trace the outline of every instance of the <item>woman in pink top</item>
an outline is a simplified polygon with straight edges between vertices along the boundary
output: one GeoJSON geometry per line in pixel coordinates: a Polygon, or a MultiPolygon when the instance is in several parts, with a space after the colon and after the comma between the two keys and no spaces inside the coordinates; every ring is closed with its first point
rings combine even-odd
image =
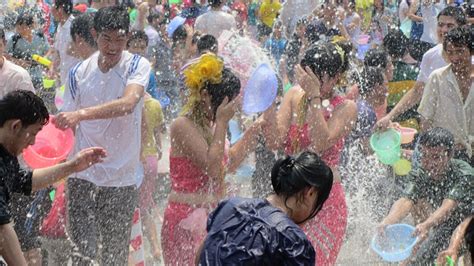
{"type": "Polygon", "coordinates": [[[339,44],[325,43],[315,45],[306,51],[300,65],[296,66],[295,72],[299,85],[292,88],[285,96],[278,114],[279,142],[284,148],[286,154],[294,154],[304,150],[312,150],[321,155],[323,160],[332,168],[334,174],[334,183],[329,197],[320,213],[311,221],[304,228],[316,251],[316,265],[334,265],[343,241],[347,219],[347,212],[344,191],[340,183],[340,178],[336,169],[339,162],[339,158],[344,144],[344,138],[350,133],[357,117],[357,107],[354,102],[335,95],[333,89],[341,76],[346,70],[348,66],[348,54],[351,46],[344,43],[339,44]]]}
{"type": "Polygon", "coordinates": [[[200,57],[198,61],[187,68],[184,72],[186,86],[189,91],[188,100],[181,115],[171,124],[171,132],[170,175],[172,186],[164,216],[164,221],[161,234],[164,259],[165,265],[194,265],[194,260],[199,246],[206,235],[205,228],[207,216],[209,209],[216,206],[218,201],[223,198],[225,193],[224,174],[226,170],[231,171],[236,169],[251,148],[256,146],[256,140],[264,120],[259,120],[247,130],[241,140],[232,146],[225,155],[225,146],[228,123],[238,106],[238,95],[240,91],[240,80],[229,70],[223,67],[223,63],[218,57],[212,54],[207,54],[200,57]]]}

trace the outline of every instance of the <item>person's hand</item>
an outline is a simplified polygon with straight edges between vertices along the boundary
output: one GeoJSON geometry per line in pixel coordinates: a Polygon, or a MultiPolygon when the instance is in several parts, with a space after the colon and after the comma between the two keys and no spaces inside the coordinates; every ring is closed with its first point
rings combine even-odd
{"type": "Polygon", "coordinates": [[[316,76],[308,66],[307,66],[305,70],[301,65],[297,65],[295,68],[296,80],[297,78],[298,83],[305,92],[306,93],[306,97],[310,98],[315,97],[320,97],[320,86],[321,86],[319,78],[316,76]]]}
{"type": "Polygon", "coordinates": [[[99,163],[103,162],[103,157],[104,159],[107,155],[106,150],[100,147],[90,147],[92,148],[87,148],[82,150],[75,155],[75,157],[68,162],[71,166],[73,171],[75,172],[79,172],[84,170],[97,163],[99,163]]]}
{"type": "Polygon", "coordinates": [[[389,128],[392,123],[391,121],[391,117],[388,115],[384,116],[384,117],[377,121],[376,126],[377,130],[382,130],[382,131],[387,129],[388,128],[389,128]]]}
{"type": "Polygon", "coordinates": [[[418,252],[418,250],[423,242],[425,241],[428,236],[430,228],[430,227],[425,224],[425,223],[421,223],[417,225],[413,234],[414,237],[418,237],[418,239],[416,243],[413,248],[412,252],[412,256],[418,252]]]}
{"type": "Polygon", "coordinates": [[[379,224],[376,227],[376,232],[377,234],[383,236],[381,237],[385,237],[386,235],[385,231],[387,226],[389,225],[383,222],[379,224]]]}
{"type": "Polygon", "coordinates": [[[239,102],[240,104],[240,96],[236,98],[229,102],[229,101],[228,97],[226,97],[217,109],[216,114],[216,121],[220,121],[225,123],[226,125],[229,121],[234,115],[238,107],[239,102]]]}
{"type": "Polygon", "coordinates": [[[79,111],[74,111],[72,112],[64,112],[57,114],[53,120],[54,125],[58,128],[63,129],[74,128],[81,120],[81,116],[79,111]]]}
{"type": "Polygon", "coordinates": [[[447,256],[448,257],[455,263],[457,261],[458,255],[458,250],[455,249],[450,247],[450,248],[440,252],[437,259],[436,264],[437,265],[446,265],[447,263],[449,264],[447,256]]]}
{"type": "Polygon", "coordinates": [[[418,237],[418,242],[422,242],[427,238],[429,233],[430,227],[428,226],[424,223],[421,223],[417,225],[413,234],[414,236],[418,237]]]}

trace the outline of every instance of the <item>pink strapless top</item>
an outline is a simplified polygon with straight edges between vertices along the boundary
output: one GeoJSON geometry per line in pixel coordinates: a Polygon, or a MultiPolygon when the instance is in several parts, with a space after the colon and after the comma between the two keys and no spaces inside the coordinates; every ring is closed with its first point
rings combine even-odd
{"type": "MultiPolygon", "coordinates": [[[[301,127],[295,124],[292,124],[289,129],[285,143],[285,154],[291,155],[308,148],[311,143],[309,135],[309,131],[308,124],[306,123],[301,127]],[[297,152],[293,142],[297,137],[298,139],[299,148],[297,152]]],[[[344,138],[340,138],[332,147],[322,153],[322,158],[328,166],[333,167],[339,165],[340,154],[344,146],[344,138]]],[[[330,106],[324,109],[324,115],[326,122],[332,115],[334,109],[345,101],[344,97],[340,96],[335,96],[330,101],[330,106]]]]}
{"type": "Polygon", "coordinates": [[[201,168],[197,167],[191,160],[185,157],[170,157],[170,169],[171,189],[176,192],[187,193],[193,193],[197,192],[208,193],[210,190],[210,186],[209,177],[203,173],[201,168]]]}
{"type": "MultiPolygon", "coordinates": [[[[177,157],[169,156],[170,165],[170,169],[171,189],[176,192],[187,193],[193,193],[197,192],[202,193],[212,193],[210,181],[208,176],[203,173],[202,169],[194,164],[189,158],[185,157],[177,157]]],[[[230,142],[226,139],[225,143],[224,152],[224,156],[222,164],[226,166],[229,160],[229,156],[230,142]]],[[[171,155],[171,148],[170,153],[171,155]]]]}

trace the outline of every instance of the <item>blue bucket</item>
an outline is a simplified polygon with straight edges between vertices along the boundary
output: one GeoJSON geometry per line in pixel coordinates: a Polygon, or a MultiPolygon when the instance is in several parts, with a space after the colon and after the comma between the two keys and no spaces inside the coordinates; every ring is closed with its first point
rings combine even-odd
{"type": "Polygon", "coordinates": [[[271,106],[277,95],[278,85],[278,80],[276,74],[273,70],[269,65],[264,63],[258,66],[252,74],[244,90],[243,96],[242,107],[243,111],[248,115],[265,111],[271,106]]]}
{"type": "Polygon", "coordinates": [[[371,247],[384,261],[391,262],[399,262],[404,260],[408,258],[411,254],[412,250],[418,239],[418,238],[412,236],[415,230],[413,226],[405,224],[394,224],[386,227],[385,232],[385,236],[378,234],[374,236],[371,242],[371,247]]]}

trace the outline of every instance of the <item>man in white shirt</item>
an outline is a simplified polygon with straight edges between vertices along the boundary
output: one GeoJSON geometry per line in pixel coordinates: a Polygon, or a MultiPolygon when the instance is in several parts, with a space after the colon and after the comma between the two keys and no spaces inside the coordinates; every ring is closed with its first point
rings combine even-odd
{"type": "Polygon", "coordinates": [[[444,38],[450,29],[466,24],[466,18],[464,12],[459,8],[449,6],[441,11],[438,16],[437,35],[440,43],[426,52],[423,56],[418,77],[413,89],[409,90],[392,110],[384,117],[377,122],[377,126],[383,128],[390,126],[390,121],[419,103],[423,94],[424,87],[430,74],[437,69],[446,66],[448,64],[443,53],[443,44],[444,38]]]}
{"type": "Polygon", "coordinates": [[[96,39],[99,52],[93,54],[89,58],[73,67],[69,74],[64,100],[63,112],[57,115],[55,123],[59,128],[75,128],[76,136],[75,149],[97,146],[104,147],[108,153],[108,157],[103,163],[93,166],[88,170],[71,177],[67,182],[68,200],[68,233],[79,253],[73,255],[73,265],[89,265],[91,259],[102,265],[126,265],[127,263],[132,217],[137,201],[137,188],[143,177],[143,170],[140,161],[141,133],[141,123],[144,89],[147,85],[151,69],[150,64],[146,59],[125,51],[129,32],[129,16],[126,10],[115,6],[99,9],[94,20],[94,28],[97,35],[96,39]]]}
{"type": "Polygon", "coordinates": [[[456,144],[454,158],[465,160],[472,165],[472,145],[474,138],[474,84],[471,80],[472,63],[471,58],[474,52],[471,33],[468,28],[455,28],[449,32],[444,41],[443,48],[447,58],[452,63],[445,67],[440,68],[434,71],[429,78],[424,90],[422,98],[418,111],[422,117],[422,126],[424,131],[432,127],[441,127],[450,131],[454,136],[456,144]]]}
{"type": "Polygon", "coordinates": [[[236,22],[234,17],[226,12],[222,11],[223,1],[221,0],[209,0],[208,2],[211,7],[211,10],[201,15],[196,19],[195,26],[195,30],[200,32],[203,34],[209,34],[213,36],[218,39],[224,30],[229,30],[236,29],[236,22]]]}
{"type": "Polygon", "coordinates": [[[3,57],[6,45],[5,33],[3,29],[0,29],[0,99],[4,97],[8,93],[12,91],[19,90],[24,90],[35,91],[32,82],[31,78],[26,70],[3,57]]]}
{"type": "MultiPolygon", "coordinates": [[[[73,5],[71,0],[55,0],[53,6],[51,10],[53,15],[59,23],[55,37],[54,44],[55,62],[54,67],[58,67],[59,69],[61,83],[62,85],[66,84],[68,71],[69,71],[71,67],[78,63],[80,60],[72,55],[71,46],[72,39],[70,33],[71,24],[74,18],[72,15],[73,5]]],[[[58,69],[53,68],[52,71],[57,71],[58,69]]]]}

